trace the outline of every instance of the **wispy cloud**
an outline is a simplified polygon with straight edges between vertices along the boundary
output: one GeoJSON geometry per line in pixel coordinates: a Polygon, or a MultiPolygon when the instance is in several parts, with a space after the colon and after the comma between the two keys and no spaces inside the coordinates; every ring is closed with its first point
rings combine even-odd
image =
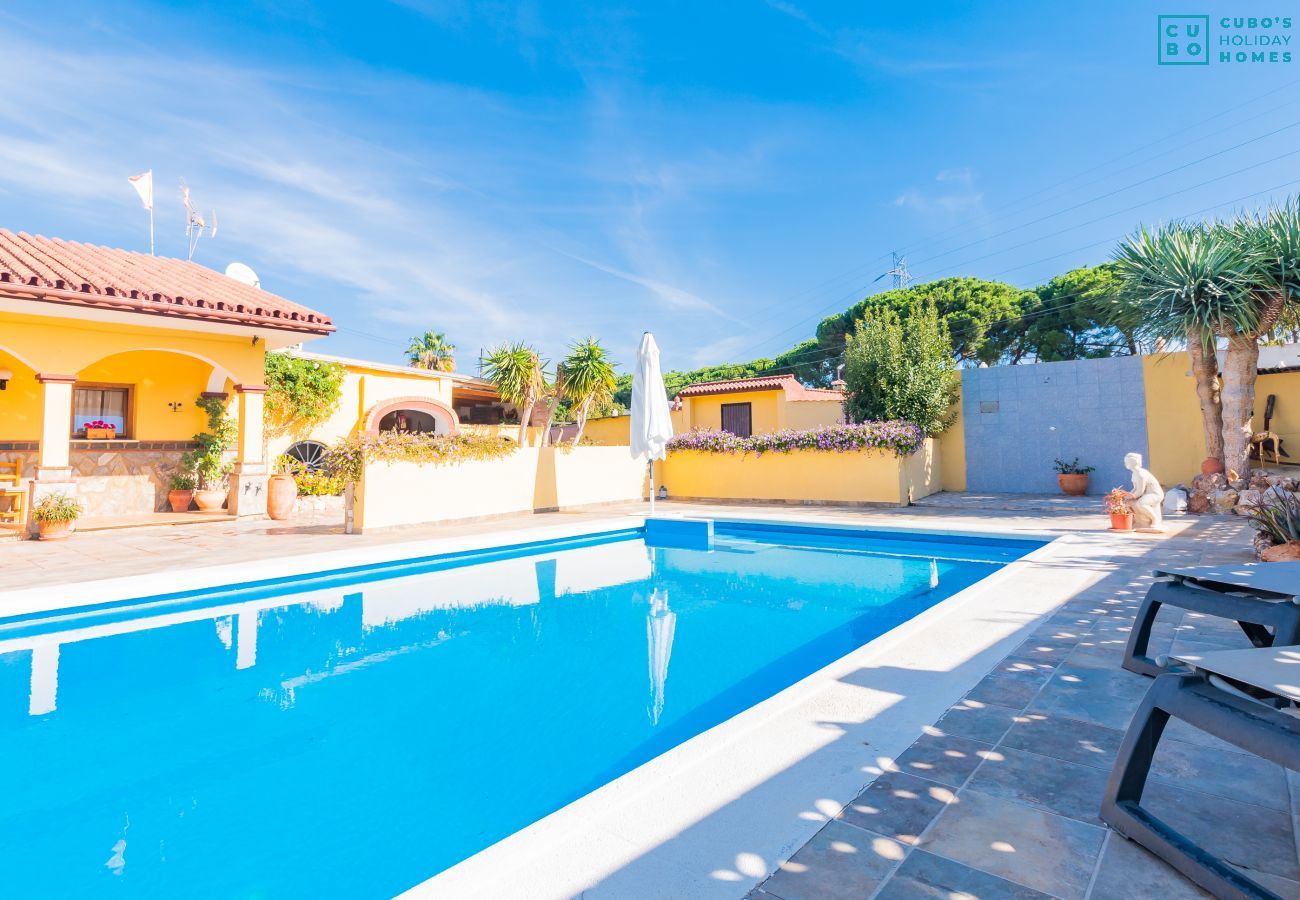
{"type": "Polygon", "coordinates": [[[940,190],[910,188],[897,195],[893,201],[894,206],[920,213],[949,215],[979,213],[984,210],[984,194],[976,188],[974,176],[970,169],[962,167],[941,170],[935,175],[934,181],[943,186],[940,190]]]}

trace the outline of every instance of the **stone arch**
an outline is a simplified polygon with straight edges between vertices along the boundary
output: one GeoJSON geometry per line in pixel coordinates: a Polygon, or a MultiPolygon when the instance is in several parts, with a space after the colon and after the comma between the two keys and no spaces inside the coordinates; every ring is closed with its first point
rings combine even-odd
{"type": "Polygon", "coordinates": [[[437,422],[440,428],[438,433],[455,434],[459,426],[458,417],[451,407],[440,401],[425,397],[408,396],[383,401],[370,408],[366,416],[364,427],[366,433],[377,434],[382,420],[388,414],[405,410],[409,410],[429,415],[437,422]]]}

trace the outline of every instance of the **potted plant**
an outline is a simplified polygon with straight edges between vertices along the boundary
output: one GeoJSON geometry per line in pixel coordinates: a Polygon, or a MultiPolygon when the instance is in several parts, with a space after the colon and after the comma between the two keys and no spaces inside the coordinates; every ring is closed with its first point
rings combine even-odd
{"type": "Polygon", "coordinates": [[[1133,531],[1133,512],[1126,502],[1130,495],[1124,487],[1116,487],[1107,493],[1105,497],[1105,506],[1110,518],[1111,530],[1118,531],[1133,531]]]}
{"type": "Polygon", "coordinates": [[[1055,469],[1058,474],[1058,483],[1064,493],[1069,496],[1081,496],[1086,493],[1089,479],[1089,473],[1095,470],[1095,467],[1081,465],[1077,457],[1068,462],[1060,458],[1055,459],[1055,469]]]}
{"type": "Polygon", "coordinates": [[[188,511],[194,496],[196,485],[196,479],[194,473],[187,471],[180,471],[170,479],[170,489],[168,495],[168,501],[173,513],[180,513],[188,511]]]}
{"type": "Polygon", "coordinates": [[[200,397],[196,404],[206,412],[208,417],[208,431],[195,434],[194,439],[199,446],[182,457],[182,468],[195,474],[197,483],[193,498],[200,512],[220,512],[228,493],[227,478],[234,466],[225,460],[225,453],[236,445],[237,427],[227,414],[223,400],[219,397],[200,397]]]}
{"type": "Polygon", "coordinates": [[[285,520],[293,513],[297,499],[298,489],[294,471],[301,466],[296,459],[282,455],[275,462],[275,473],[268,478],[267,501],[267,515],[274,520],[285,520]]]}
{"type": "Polygon", "coordinates": [[[47,494],[32,508],[32,518],[38,524],[39,540],[56,540],[65,539],[73,533],[73,522],[83,513],[83,507],[73,496],[62,492],[47,494]]]}
{"type": "Polygon", "coordinates": [[[84,427],[86,439],[93,440],[113,439],[115,437],[116,425],[100,420],[94,420],[96,421],[87,422],[84,427]]]}
{"type": "Polygon", "coordinates": [[[1255,546],[1257,556],[1265,562],[1286,561],[1300,561],[1300,497],[1289,491],[1270,491],[1264,493],[1259,501],[1251,506],[1246,514],[1256,531],[1255,546]]]}

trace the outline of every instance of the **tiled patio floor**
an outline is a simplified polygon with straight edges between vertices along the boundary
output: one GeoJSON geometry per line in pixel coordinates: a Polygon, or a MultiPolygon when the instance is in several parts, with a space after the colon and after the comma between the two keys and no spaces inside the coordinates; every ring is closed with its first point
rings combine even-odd
{"type": "MultiPolygon", "coordinates": [[[[1111,576],[1067,603],[895,760],[880,760],[881,775],[750,896],[756,899],[968,897],[989,898],[1179,898],[1208,896],[1156,859],[1103,826],[1097,816],[1101,795],[1123,731],[1150,681],[1120,669],[1121,654],[1151,566],[1246,560],[1245,529],[1237,520],[1206,520],[1154,550],[1119,562],[1111,576]]],[[[1296,847],[1297,785],[1284,769],[1244,753],[1184,725],[1173,723],[1161,744],[1145,799],[1154,812],[1283,897],[1300,897],[1300,871],[1296,847]]],[[[1233,623],[1172,610],[1156,624],[1153,654],[1194,648],[1250,646],[1233,623]]]]}

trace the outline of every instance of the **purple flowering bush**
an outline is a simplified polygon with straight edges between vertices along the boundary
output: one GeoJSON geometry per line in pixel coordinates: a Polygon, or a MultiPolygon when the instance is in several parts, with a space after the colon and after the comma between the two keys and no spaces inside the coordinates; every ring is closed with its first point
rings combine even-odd
{"type": "Polygon", "coordinates": [[[899,456],[908,456],[921,448],[925,435],[918,426],[905,421],[877,421],[864,423],[824,426],[809,430],[789,429],[743,438],[724,431],[699,429],[674,436],[667,445],[668,450],[690,450],[711,453],[785,453],[795,450],[810,450],[832,452],[844,452],[866,449],[890,450],[899,456]]]}

